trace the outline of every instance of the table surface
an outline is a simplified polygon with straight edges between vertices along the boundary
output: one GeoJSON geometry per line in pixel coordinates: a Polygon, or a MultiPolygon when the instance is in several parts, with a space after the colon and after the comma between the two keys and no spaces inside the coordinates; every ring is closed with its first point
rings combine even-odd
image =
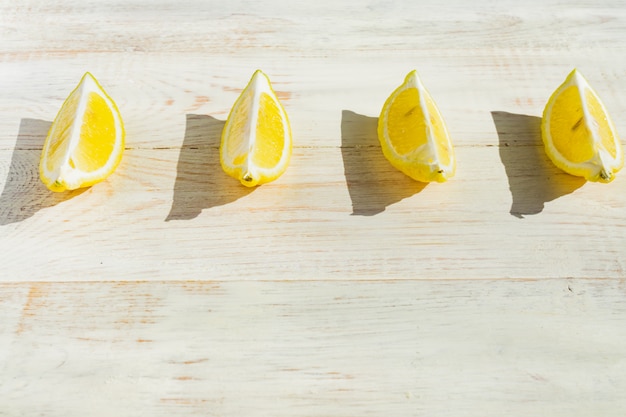
{"type": "Polygon", "coordinates": [[[494,416],[624,416],[626,407],[626,173],[609,184],[588,183],[557,170],[545,156],[539,134],[540,117],[548,97],[574,67],[579,68],[602,98],[620,132],[626,132],[626,9],[619,0],[428,2],[318,0],[312,3],[281,1],[19,1],[0,1],[0,416],[494,416]],[[112,177],[88,189],[59,194],[48,192],[38,179],[38,162],[45,135],[62,102],[86,71],[92,72],[119,105],[128,137],[122,163],[112,177]],[[287,172],[274,183],[247,190],[220,170],[218,152],[220,134],[231,105],[257,67],[268,74],[290,117],[294,139],[293,157],[287,172]],[[411,69],[417,69],[447,122],[458,157],[457,175],[445,184],[420,184],[397,172],[383,157],[376,136],[377,117],[386,98],[411,69]]]}

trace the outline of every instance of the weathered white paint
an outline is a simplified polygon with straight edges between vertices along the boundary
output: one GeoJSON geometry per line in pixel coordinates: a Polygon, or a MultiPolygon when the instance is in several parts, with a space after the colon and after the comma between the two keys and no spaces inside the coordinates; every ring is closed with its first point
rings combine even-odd
{"type": "Polygon", "coordinates": [[[317,1],[312,3],[272,1],[0,1],[0,416],[358,416],[622,416],[626,414],[626,272],[626,174],[622,172],[612,184],[586,184],[555,169],[544,155],[538,134],[539,117],[549,96],[573,67],[579,68],[601,96],[623,135],[626,130],[626,10],[618,0],[465,2],[317,1]],[[128,149],[118,170],[110,179],[87,190],[58,195],[48,192],[38,179],[37,166],[44,137],[60,105],[85,71],[91,71],[116,101],[126,124],[128,149]],[[294,153],[289,170],[277,181],[249,191],[219,170],[218,138],[232,103],[257,67],[268,74],[292,121],[294,153]],[[375,135],[376,119],[386,98],[412,68],[416,68],[444,116],[457,150],[458,174],[446,184],[419,185],[393,169],[383,157],[375,135]]]}
{"type": "Polygon", "coordinates": [[[596,415],[621,416],[626,410],[626,359],[623,348],[626,341],[626,281],[572,279],[518,281],[501,280],[337,282],[327,281],[256,282],[32,283],[0,285],[1,308],[22,315],[4,320],[0,329],[0,345],[7,346],[0,379],[1,415],[98,416],[170,415],[277,416],[431,415],[452,416],[550,415],[555,417],[596,415]]]}

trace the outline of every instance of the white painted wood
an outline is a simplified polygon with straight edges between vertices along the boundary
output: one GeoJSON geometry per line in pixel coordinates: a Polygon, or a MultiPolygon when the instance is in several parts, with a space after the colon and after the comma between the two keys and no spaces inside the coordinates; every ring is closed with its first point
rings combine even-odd
{"type": "Polygon", "coordinates": [[[626,414],[626,292],[626,173],[610,184],[586,184],[551,166],[539,143],[538,124],[546,100],[574,66],[580,69],[601,96],[622,135],[626,132],[626,10],[619,0],[437,2],[347,1],[290,2],[286,1],[22,1],[0,0],[0,416],[85,416],[468,416],[622,416],[626,414]],[[44,136],[59,107],[85,71],[91,71],[120,106],[127,132],[127,149],[118,171],[105,182],[83,191],[52,195],[38,180],[37,165],[44,136]],[[221,172],[218,161],[219,135],[232,103],[257,67],[267,72],[292,121],[295,152],[289,169],[278,181],[249,191],[221,172]],[[457,150],[458,174],[446,184],[419,185],[393,169],[383,157],[375,137],[376,119],[385,99],[415,67],[444,115],[457,150]]]}
{"type": "Polygon", "coordinates": [[[625,280],[556,280],[522,281],[411,281],[345,282],[314,281],[272,282],[32,283],[0,285],[0,311],[10,313],[0,326],[0,346],[4,346],[0,391],[0,415],[93,416],[177,415],[268,416],[438,415],[443,416],[621,416],[626,412],[626,361],[623,348],[626,342],[625,280]]]}

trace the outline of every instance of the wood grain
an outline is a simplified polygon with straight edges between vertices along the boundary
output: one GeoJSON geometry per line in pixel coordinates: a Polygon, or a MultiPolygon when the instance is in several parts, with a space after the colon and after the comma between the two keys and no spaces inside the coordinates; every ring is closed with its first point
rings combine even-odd
{"type": "Polygon", "coordinates": [[[620,417],[625,412],[626,366],[622,350],[626,339],[626,281],[561,279],[548,281],[458,281],[452,286],[447,281],[309,282],[277,282],[29,283],[0,285],[0,310],[5,318],[0,325],[0,345],[5,359],[2,374],[0,415],[165,415],[338,416],[373,415],[511,416],[538,415],[563,416],[599,414],[620,417]]]}
{"type": "Polygon", "coordinates": [[[546,158],[539,137],[540,117],[549,95],[576,66],[598,91],[621,133],[626,132],[626,10],[619,0],[436,2],[355,1],[150,1],[0,1],[0,416],[358,416],[623,416],[626,412],[626,303],[626,173],[610,184],[590,184],[560,172],[546,158]],[[127,145],[121,166],[108,180],[88,189],[61,194],[49,193],[39,180],[37,167],[44,137],[61,104],[86,70],[93,73],[119,105],[127,132],[127,145]],[[289,115],[294,136],[294,154],[288,171],[277,181],[250,191],[222,173],[218,159],[219,137],[232,103],[257,67],[268,74],[289,115]],[[376,136],[377,117],[386,98],[415,67],[447,121],[458,156],[458,174],[446,184],[419,184],[396,172],[382,155],[376,136]]]}

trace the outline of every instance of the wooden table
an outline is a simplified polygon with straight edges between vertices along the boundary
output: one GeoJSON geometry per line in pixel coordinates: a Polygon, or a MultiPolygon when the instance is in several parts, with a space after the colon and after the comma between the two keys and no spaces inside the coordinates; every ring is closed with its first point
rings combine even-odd
{"type": "Polygon", "coordinates": [[[626,405],[626,172],[610,184],[588,183],[560,172],[545,158],[538,127],[545,102],[573,67],[578,67],[602,97],[622,135],[626,133],[626,10],[619,0],[436,2],[365,1],[265,2],[237,1],[1,1],[0,15],[0,416],[546,416],[625,416],[626,405]],[[82,191],[53,195],[39,181],[37,167],[43,140],[60,105],[86,70],[93,73],[117,102],[127,128],[127,146],[121,166],[107,181],[82,191]],[[289,170],[277,181],[249,191],[224,174],[219,167],[218,140],[231,105],[257,67],[268,73],[291,119],[295,147],[289,170]],[[382,155],[376,136],[377,118],[385,99],[414,67],[437,102],[451,132],[458,157],[457,176],[445,184],[420,185],[392,168],[382,155]]]}

